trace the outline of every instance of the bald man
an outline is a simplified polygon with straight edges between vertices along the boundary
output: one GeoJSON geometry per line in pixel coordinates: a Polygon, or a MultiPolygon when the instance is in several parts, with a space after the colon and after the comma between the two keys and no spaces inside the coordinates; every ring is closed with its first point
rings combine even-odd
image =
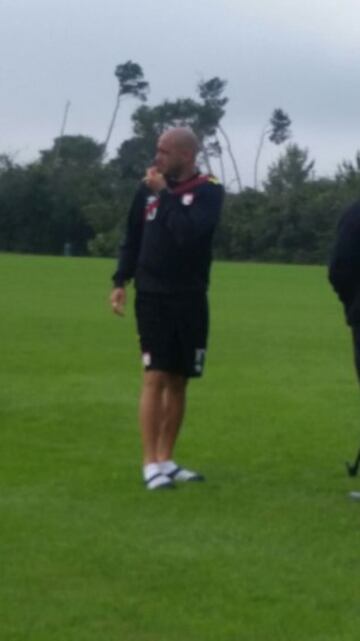
{"type": "Polygon", "coordinates": [[[189,128],[178,127],[166,131],[159,137],[154,165],[147,170],[146,175],[135,196],[129,212],[125,240],[121,248],[117,270],[113,276],[114,288],[111,295],[112,310],[122,316],[126,302],[126,284],[134,278],[136,291],[135,308],[144,371],[139,413],[143,448],[143,479],[148,490],[168,489],[175,487],[176,482],[204,481],[202,474],[178,465],[174,459],[174,449],[184,415],[187,383],[189,378],[201,376],[203,372],[208,332],[208,306],[207,299],[213,234],[220,215],[223,198],[223,188],[213,177],[200,174],[196,166],[196,159],[199,147],[197,138],[189,128]]]}

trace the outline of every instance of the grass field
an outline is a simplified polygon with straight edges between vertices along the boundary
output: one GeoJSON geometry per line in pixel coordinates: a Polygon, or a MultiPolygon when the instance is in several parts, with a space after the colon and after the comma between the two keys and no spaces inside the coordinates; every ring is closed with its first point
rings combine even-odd
{"type": "Polygon", "coordinates": [[[1,316],[0,385],[1,454],[0,473],[0,641],[354,641],[359,638],[360,504],[349,501],[347,491],[360,488],[360,480],[346,478],[343,462],[360,446],[359,397],[352,365],[350,339],[341,310],[326,281],[324,268],[314,267],[215,264],[211,292],[212,316],[211,342],[205,378],[190,385],[187,419],[178,449],[178,460],[201,470],[209,480],[203,485],[183,487],[174,492],[146,493],[140,481],[140,451],[136,414],[141,372],[131,302],[125,319],[115,318],[108,309],[109,276],[114,268],[113,261],[0,255],[1,316]]]}

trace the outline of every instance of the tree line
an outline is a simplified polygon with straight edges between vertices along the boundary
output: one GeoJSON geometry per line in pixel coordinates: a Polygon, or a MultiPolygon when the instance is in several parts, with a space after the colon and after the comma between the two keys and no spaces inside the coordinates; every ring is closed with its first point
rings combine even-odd
{"type": "Polygon", "coordinates": [[[217,174],[227,188],[225,207],[215,240],[215,254],[218,259],[311,263],[324,263],[328,258],[338,217],[347,204],[358,197],[360,186],[360,152],[353,162],[342,162],[334,177],[317,177],[314,162],[307,151],[291,141],[291,119],[280,107],[274,110],[261,133],[255,155],[253,187],[244,188],[232,145],[223,123],[227,101],[225,81],[216,77],[198,82],[196,98],[184,98],[151,106],[145,104],[149,88],[140,66],[130,61],[116,67],[117,91],[116,100],[104,141],[100,143],[89,136],[65,134],[64,127],[50,149],[41,151],[38,159],[23,166],[7,155],[0,155],[0,251],[101,256],[114,256],[124,232],[128,208],[139,181],[152,160],[157,138],[169,126],[190,125],[198,135],[201,146],[199,162],[204,171],[217,174]],[[107,150],[122,101],[128,97],[139,99],[142,104],[132,113],[132,136],[121,143],[114,158],[107,160],[107,150]],[[283,146],[279,159],[268,167],[265,179],[260,187],[258,176],[262,150],[266,141],[283,146]],[[228,177],[228,166],[233,173],[228,177]]]}

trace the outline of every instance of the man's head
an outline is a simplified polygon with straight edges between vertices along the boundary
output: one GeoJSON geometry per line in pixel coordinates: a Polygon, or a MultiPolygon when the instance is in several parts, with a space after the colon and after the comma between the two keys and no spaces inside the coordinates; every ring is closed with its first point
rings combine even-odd
{"type": "Polygon", "coordinates": [[[189,128],[181,127],[177,127],[168,130],[161,135],[158,141],[155,159],[155,164],[159,172],[168,178],[183,179],[189,176],[194,172],[197,154],[199,150],[199,143],[197,138],[193,131],[189,128]]]}

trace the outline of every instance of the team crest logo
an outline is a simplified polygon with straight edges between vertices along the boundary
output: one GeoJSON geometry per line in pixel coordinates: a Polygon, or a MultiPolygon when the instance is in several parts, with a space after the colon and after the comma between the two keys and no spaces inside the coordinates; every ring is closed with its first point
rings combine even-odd
{"type": "Polygon", "coordinates": [[[182,196],[181,203],[185,206],[189,206],[193,203],[194,199],[194,194],[190,193],[186,193],[182,196]]]}
{"type": "Polygon", "coordinates": [[[153,195],[152,195],[147,198],[146,202],[145,213],[145,218],[147,221],[151,221],[155,219],[157,213],[158,207],[158,203],[159,201],[157,197],[153,195]]]}

